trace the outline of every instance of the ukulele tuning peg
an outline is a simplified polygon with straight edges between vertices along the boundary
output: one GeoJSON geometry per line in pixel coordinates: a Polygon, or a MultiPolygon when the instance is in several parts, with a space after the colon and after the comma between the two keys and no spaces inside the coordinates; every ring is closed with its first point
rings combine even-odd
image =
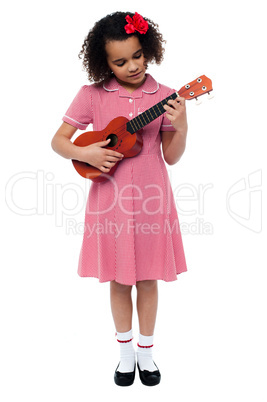
{"type": "Polygon", "coordinates": [[[210,100],[210,99],[214,98],[214,93],[212,92],[208,92],[207,98],[210,100]]]}
{"type": "Polygon", "coordinates": [[[203,102],[197,98],[195,98],[196,100],[196,105],[199,105],[203,102]]]}

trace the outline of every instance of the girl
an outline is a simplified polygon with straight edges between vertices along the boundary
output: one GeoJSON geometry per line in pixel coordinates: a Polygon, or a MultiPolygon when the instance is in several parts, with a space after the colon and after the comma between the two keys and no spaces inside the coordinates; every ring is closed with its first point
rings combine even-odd
{"type": "Polygon", "coordinates": [[[119,162],[119,166],[109,180],[99,183],[93,182],[90,188],[85,217],[85,228],[78,269],[78,274],[82,277],[96,277],[101,282],[110,281],[110,292],[111,308],[120,349],[120,361],[114,376],[115,384],[123,386],[131,385],[134,381],[136,361],[134,348],[132,344],[132,286],[135,285],[137,290],[137,308],[139,323],[139,342],[137,346],[137,365],[142,383],[149,386],[159,384],[162,375],[152,358],[153,339],[157,309],[158,295],[157,280],[172,281],[177,280],[177,274],[187,271],[178,219],[170,183],[160,147],[161,143],[164,161],[170,165],[177,163],[185,149],[187,130],[185,99],[180,97],[179,102],[171,100],[165,106],[166,113],[144,127],[142,132],[143,144],[141,152],[133,158],[123,159],[124,155],[108,147],[108,140],[81,147],[75,145],[70,141],[77,129],[85,130],[88,125],[92,124],[95,131],[103,130],[111,120],[118,116],[125,116],[130,120],[173,93],[172,89],[158,83],[146,72],[149,61],[159,64],[163,58],[163,39],[156,24],[136,13],[115,12],[98,21],[85,39],[80,55],[89,78],[95,84],[83,86],[74,99],[63,118],[63,122],[52,141],[52,148],[63,157],[88,163],[107,174],[113,166],[119,162]]]}

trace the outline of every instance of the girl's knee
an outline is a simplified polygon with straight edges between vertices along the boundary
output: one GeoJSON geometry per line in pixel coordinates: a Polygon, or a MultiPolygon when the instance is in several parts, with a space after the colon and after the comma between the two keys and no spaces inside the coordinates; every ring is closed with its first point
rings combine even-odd
{"type": "Polygon", "coordinates": [[[141,290],[148,291],[153,289],[157,287],[157,280],[145,280],[141,281],[138,281],[136,284],[136,286],[137,290],[141,290]]]}
{"type": "Polygon", "coordinates": [[[116,291],[117,292],[124,293],[131,292],[132,288],[132,285],[124,285],[119,283],[115,281],[111,281],[110,284],[111,289],[116,291]]]}

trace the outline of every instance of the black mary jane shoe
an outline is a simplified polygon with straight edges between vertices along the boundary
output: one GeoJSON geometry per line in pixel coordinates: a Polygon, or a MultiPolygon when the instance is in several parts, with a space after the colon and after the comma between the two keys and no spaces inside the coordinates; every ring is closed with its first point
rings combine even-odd
{"type": "MultiPolygon", "coordinates": [[[[161,379],[161,375],[158,369],[152,372],[147,370],[141,370],[138,363],[137,362],[137,366],[139,371],[139,376],[141,381],[143,385],[149,386],[153,386],[159,384],[161,379]]],[[[154,361],[155,366],[158,368],[155,363],[154,361]]]]}
{"type": "Polygon", "coordinates": [[[118,371],[117,370],[119,366],[119,365],[118,363],[114,376],[114,380],[117,385],[122,386],[129,386],[133,384],[135,378],[135,374],[136,366],[135,364],[134,371],[132,372],[123,373],[118,371]]]}

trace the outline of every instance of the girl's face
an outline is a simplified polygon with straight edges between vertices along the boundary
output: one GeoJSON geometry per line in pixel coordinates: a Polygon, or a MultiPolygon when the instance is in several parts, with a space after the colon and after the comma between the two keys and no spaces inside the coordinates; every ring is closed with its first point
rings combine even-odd
{"type": "Polygon", "coordinates": [[[132,92],[140,86],[144,82],[145,78],[145,73],[146,69],[145,60],[142,49],[139,39],[135,36],[132,36],[127,39],[123,41],[117,41],[117,40],[106,42],[105,48],[107,55],[107,62],[110,68],[113,72],[116,77],[118,82],[125,88],[130,92],[132,92]]]}

